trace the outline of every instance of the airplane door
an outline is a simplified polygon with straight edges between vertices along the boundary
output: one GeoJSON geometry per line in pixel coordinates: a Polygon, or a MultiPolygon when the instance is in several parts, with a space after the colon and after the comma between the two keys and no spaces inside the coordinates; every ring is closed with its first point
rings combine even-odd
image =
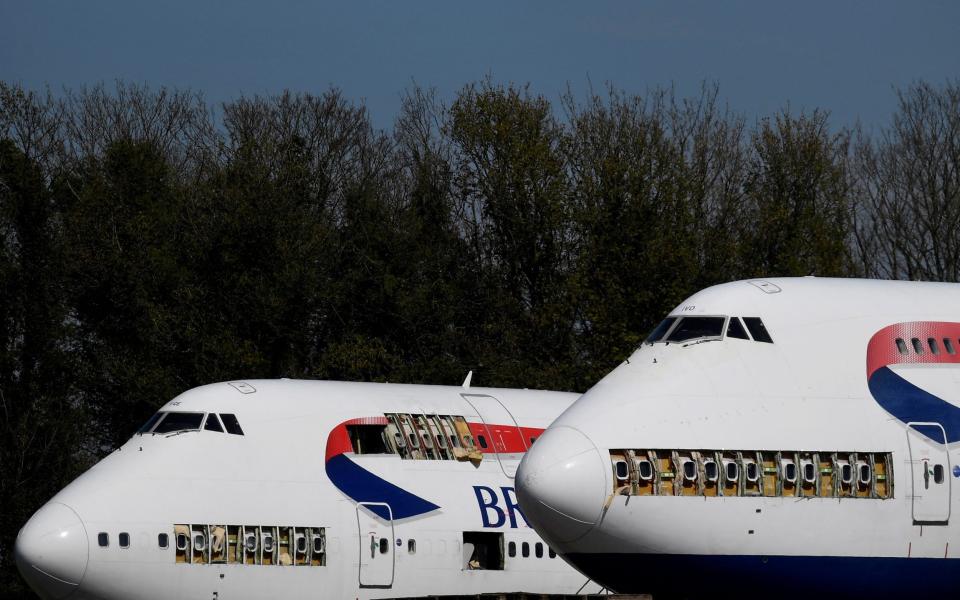
{"type": "Polygon", "coordinates": [[[929,422],[912,422],[907,424],[907,430],[912,478],[912,516],[915,524],[947,524],[950,516],[951,492],[951,482],[949,456],[947,451],[945,430],[939,423],[929,422]]]}
{"type": "Polygon", "coordinates": [[[394,578],[394,532],[391,507],[387,503],[377,502],[358,502],[356,510],[357,515],[359,542],[359,586],[367,588],[391,588],[394,578]]]}
{"type": "Polygon", "coordinates": [[[513,416],[505,406],[496,398],[488,395],[470,394],[461,394],[480,417],[484,425],[488,445],[492,447],[496,454],[504,474],[510,478],[514,478],[519,462],[527,448],[527,444],[517,423],[513,416]]]}

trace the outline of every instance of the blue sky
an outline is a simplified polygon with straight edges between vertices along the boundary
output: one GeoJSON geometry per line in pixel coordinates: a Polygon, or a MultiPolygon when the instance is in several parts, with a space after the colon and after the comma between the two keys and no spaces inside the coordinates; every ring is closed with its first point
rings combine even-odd
{"type": "Polygon", "coordinates": [[[554,101],[569,86],[582,95],[590,81],[598,88],[608,81],[631,93],[671,83],[683,94],[695,93],[703,80],[719,82],[723,100],[752,119],[768,115],[789,103],[795,109],[828,108],[834,125],[851,124],[858,118],[869,128],[884,124],[896,105],[892,88],[920,79],[939,84],[960,77],[960,2],[914,0],[909,2],[775,1],[557,2],[353,1],[334,4],[311,2],[190,1],[186,2],[0,0],[0,79],[37,89],[49,84],[55,90],[117,79],[196,89],[214,103],[251,93],[276,93],[286,88],[317,93],[334,84],[355,100],[364,99],[377,125],[389,127],[399,105],[401,91],[413,81],[436,88],[448,100],[466,83],[491,75],[495,81],[525,83],[554,101]]]}

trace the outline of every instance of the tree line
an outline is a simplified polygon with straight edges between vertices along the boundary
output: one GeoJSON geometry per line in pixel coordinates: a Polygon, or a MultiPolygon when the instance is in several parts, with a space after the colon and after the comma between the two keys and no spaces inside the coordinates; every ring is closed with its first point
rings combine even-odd
{"type": "Polygon", "coordinates": [[[876,131],[831,123],[826,110],[780,112],[751,122],[724,104],[714,84],[687,98],[665,88],[632,95],[611,87],[579,97],[569,91],[553,101],[524,87],[487,80],[467,85],[445,104],[433,90],[415,86],[405,91],[392,129],[376,129],[365,107],[338,91],[244,97],[213,107],[197,92],[120,83],[51,93],[0,81],[0,503],[0,588],[10,597],[25,593],[13,567],[12,541],[30,514],[74,476],[122,442],[164,401],[193,386],[221,380],[279,377],[458,384],[472,368],[477,384],[584,391],[632,351],[650,328],[686,295],[714,283],[761,276],[813,275],[960,281],[960,83],[918,83],[896,90],[897,109],[876,131]]]}

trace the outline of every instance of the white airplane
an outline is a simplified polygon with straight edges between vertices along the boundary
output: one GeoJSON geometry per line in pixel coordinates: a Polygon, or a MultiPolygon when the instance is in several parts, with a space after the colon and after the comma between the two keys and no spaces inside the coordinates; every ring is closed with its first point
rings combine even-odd
{"type": "Polygon", "coordinates": [[[625,362],[606,376],[554,422],[522,461],[517,476],[517,494],[529,521],[552,547],[593,580],[621,593],[652,593],[655,598],[807,598],[816,595],[855,598],[960,597],[960,527],[953,512],[960,501],[951,491],[960,474],[960,284],[802,278],[738,281],[705,289],[681,303],[625,362]]]}
{"type": "Polygon", "coordinates": [[[554,392],[441,386],[268,380],[214,384],[190,390],[168,402],[126,443],[70,484],[35,513],[18,535],[15,551],[18,568],[31,587],[45,599],[133,599],[376,598],[495,592],[573,593],[600,590],[553,553],[527,524],[514,496],[513,477],[521,456],[545,428],[577,396],[554,392]]]}

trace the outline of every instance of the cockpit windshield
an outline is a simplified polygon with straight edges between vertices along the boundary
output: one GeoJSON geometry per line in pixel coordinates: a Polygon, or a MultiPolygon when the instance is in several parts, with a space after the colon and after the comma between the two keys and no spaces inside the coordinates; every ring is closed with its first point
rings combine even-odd
{"type": "Polygon", "coordinates": [[[224,432],[235,435],[244,435],[236,416],[228,413],[222,413],[218,415],[214,413],[192,412],[176,412],[160,411],[151,416],[145,424],[138,429],[137,434],[141,435],[149,433],[156,434],[163,434],[187,431],[199,431],[202,424],[203,430],[222,434],[224,432]]]}
{"type": "Polygon", "coordinates": [[[165,416],[153,429],[152,433],[159,434],[182,431],[199,430],[203,421],[204,413],[180,412],[167,412],[165,416]]]}
{"type": "Polygon", "coordinates": [[[669,334],[665,341],[674,342],[680,342],[702,338],[721,338],[726,318],[722,316],[689,316],[682,318],[669,334]]]}
{"type": "Polygon", "coordinates": [[[711,316],[670,316],[663,320],[646,339],[644,343],[651,344],[656,342],[671,343],[688,342],[694,340],[718,340],[723,339],[725,326],[727,326],[726,337],[758,342],[773,343],[771,336],[759,317],[743,317],[741,322],[741,317],[711,316]],[[750,335],[743,328],[744,323],[750,335]]]}
{"type": "Polygon", "coordinates": [[[149,432],[163,416],[165,414],[162,412],[157,412],[150,417],[146,423],[138,429],[137,433],[141,434],[149,432]]]}
{"type": "Polygon", "coordinates": [[[677,319],[677,317],[667,317],[649,334],[645,341],[647,343],[652,343],[661,340],[666,334],[677,319]]]}

